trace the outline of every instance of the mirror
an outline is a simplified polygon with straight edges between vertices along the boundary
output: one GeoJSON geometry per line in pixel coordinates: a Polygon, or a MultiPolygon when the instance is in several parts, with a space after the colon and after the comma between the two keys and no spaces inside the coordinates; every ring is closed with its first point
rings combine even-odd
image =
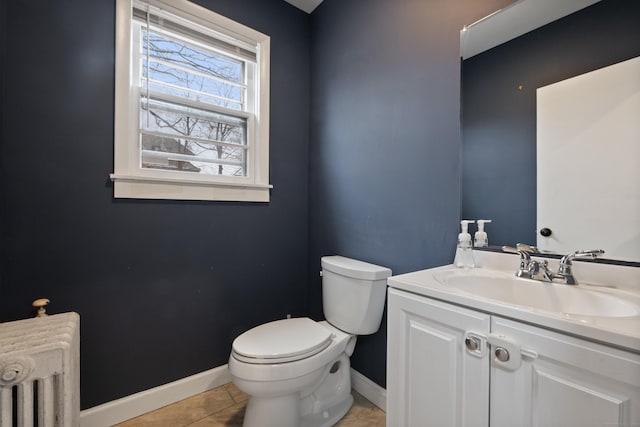
{"type": "MultiPolygon", "coordinates": [[[[462,72],[462,217],[466,219],[492,219],[492,223],[486,226],[490,245],[514,245],[518,242],[536,245],[538,239],[537,210],[536,91],[540,88],[640,56],[640,35],[637,24],[640,17],[640,2],[622,2],[614,0],[575,0],[559,2],[555,0],[520,0],[492,15],[466,27],[461,32],[462,72]]],[[[640,266],[640,258],[624,258],[633,265],[640,266]]],[[[572,250],[593,248],[571,246],[572,250]]],[[[575,212],[562,212],[567,216],[579,214],[575,212]]],[[[557,191],[562,191],[561,183],[557,183],[557,191]]]]}

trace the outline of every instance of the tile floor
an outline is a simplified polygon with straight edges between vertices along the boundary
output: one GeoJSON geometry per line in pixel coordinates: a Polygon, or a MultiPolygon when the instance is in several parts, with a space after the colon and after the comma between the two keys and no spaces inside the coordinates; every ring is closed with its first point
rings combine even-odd
{"type": "MultiPolygon", "coordinates": [[[[114,427],[144,427],[148,426],[159,427],[241,427],[247,398],[245,394],[230,383],[170,405],[119,424],[114,427]]],[[[354,400],[354,405],[347,414],[336,426],[341,427],[384,427],[386,423],[386,414],[359,394],[353,390],[354,400]]]]}

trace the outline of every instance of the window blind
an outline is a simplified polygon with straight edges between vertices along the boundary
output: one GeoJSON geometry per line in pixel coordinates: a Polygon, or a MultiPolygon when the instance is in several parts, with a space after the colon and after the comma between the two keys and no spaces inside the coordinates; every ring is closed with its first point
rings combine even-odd
{"type": "Polygon", "coordinates": [[[199,26],[196,30],[192,22],[188,27],[182,23],[184,19],[149,4],[136,4],[133,8],[133,19],[147,25],[152,25],[160,29],[165,29],[184,36],[189,39],[201,41],[204,45],[218,49],[220,53],[229,54],[235,54],[237,57],[254,62],[257,60],[256,48],[245,43],[239,40],[235,40],[228,36],[211,29],[199,26]]]}

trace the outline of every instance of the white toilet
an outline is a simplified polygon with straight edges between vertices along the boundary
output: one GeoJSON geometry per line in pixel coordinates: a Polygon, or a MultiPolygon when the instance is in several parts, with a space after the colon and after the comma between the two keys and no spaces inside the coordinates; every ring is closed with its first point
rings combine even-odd
{"type": "Polygon", "coordinates": [[[339,256],[328,256],[321,259],[322,268],[323,304],[326,321],[316,322],[308,318],[296,318],[274,321],[256,327],[242,334],[234,340],[228,366],[234,384],[249,396],[244,421],[244,427],[317,427],[332,426],[347,413],[352,404],[350,372],[350,357],[354,349],[357,335],[374,334],[379,328],[383,312],[386,292],[386,278],[391,275],[391,269],[339,256]]]}

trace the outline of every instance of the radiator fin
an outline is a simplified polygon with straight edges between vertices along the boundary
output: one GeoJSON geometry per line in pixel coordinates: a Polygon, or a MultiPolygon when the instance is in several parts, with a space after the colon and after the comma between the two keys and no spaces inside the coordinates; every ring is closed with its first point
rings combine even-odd
{"type": "Polygon", "coordinates": [[[0,427],[79,427],[79,317],[77,313],[64,313],[39,318],[0,323],[0,427]]]}

